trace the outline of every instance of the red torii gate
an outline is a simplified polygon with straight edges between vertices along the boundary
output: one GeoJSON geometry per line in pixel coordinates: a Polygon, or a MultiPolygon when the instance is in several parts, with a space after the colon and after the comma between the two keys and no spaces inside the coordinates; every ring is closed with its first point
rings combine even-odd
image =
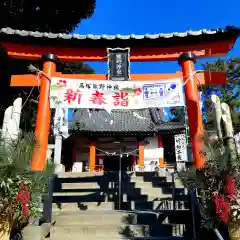
{"type": "MultiPolygon", "coordinates": [[[[131,80],[152,80],[167,79],[181,76],[185,85],[184,85],[191,140],[193,151],[193,155],[196,167],[200,168],[204,162],[203,156],[201,154],[202,147],[199,138],[203,133],[202,115],[200,109],[198,89],[198,84],[205,85],[222,84],[226,84],[226,73],[206,72],[194,73],[194,64],[196,59],[223,56],[234,46],[235,42],[239,35],[240,29],[233,27],[227,27],[223,29],[194,31],[182,33],[147,35],[138,36],[134,35],[124,36],[119,35],[113,36],[74,35],[45,33],[22,31],[5,28],[0,30],[0,43],[5,49],[10,57],[31,60],[43,60],[43,71],[49,78],[54,77],[62,77],[88,79],[101,80],[106,79],[106,75],[90,74],[68,74],[64,75],[56,71],[56,63],[59,58],[62,61],[107,61],[107,47],[131,47],[131,53],[130,60],[138,62],[155,61],[178,61],[182,68],[182,72],[178,72],[175,74],[131,74],[131,80]]],[[[50,117],[49,96],[50,80],[43,75],[41,75],[40,92],[35,134],[39,141],[40,146],[34,153],[32,160],[32,170],[41,171],[45,168],[50,124],[50,117]]],[[[12,76],[11,86],[37,86],[36,75],[19,75],[17,76],[12,76]]],[[[143,145],[139,144],[139,165],[144,165],[143,145]]],[[[92,160],[95,159],[96,150],[93,143],[90,147],[90,168],[92,160]]]]}

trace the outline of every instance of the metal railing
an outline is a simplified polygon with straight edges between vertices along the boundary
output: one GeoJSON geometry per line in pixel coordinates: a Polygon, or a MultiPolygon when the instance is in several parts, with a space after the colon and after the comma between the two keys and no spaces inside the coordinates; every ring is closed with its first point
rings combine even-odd
{"type": "Polygon", "coordinates": [[[176,191],[175,180],[175,176],[176,172],[174,172],[171,174],[172,178],[172,193],[173,205],[173,209],[176,210],[176,191]]]}
{"type": "Polygon", "coordinates": [[[48,184],[47,193],[44,194],[43,201],[43,222],[47,223],[51,223],[52,221],[52,212],[53,194],[55,177],[57,177],[54,175],[48,179],[48,184]]]}
{"type": "Polygon", "coordinates": [[[190,192],[189,191],[190,203],[190,208],[192,220],[192,228],[193,240],[196,240],[197,238],[197,230],[196,219],[197,221],[196,216],[196,211],[197,201],[198,201],[196,196],[196,192],[195,190],[190,192]]]}

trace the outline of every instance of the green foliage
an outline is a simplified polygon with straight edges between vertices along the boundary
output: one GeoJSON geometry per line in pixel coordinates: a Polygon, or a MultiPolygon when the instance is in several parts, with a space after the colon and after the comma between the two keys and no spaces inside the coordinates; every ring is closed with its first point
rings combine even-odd
{"type": "Polygon", "coordinates": [[[170,107],[170,112],[172,116],[170,120],[170,121],[175,122],[179,122],[184,120],[186,112],[185,114],[185,108],[183,107],[172,107],[171,109],[170,107]]]}
{"type": "Polygon", "coordinates": [[[6,216],[10,216],[13,220],[12,224],[22,225],[26,220],[22,213],[23,207],[17,196],[19,193],[22,185],[27,186],[30,192],[30,201],[28,205],[29,212],[30,218],[37,219],[40,215],[42,210],[40,209],[41,205],[42,195],[46,190],[48,178],[52,176],[54,168],[53,165],[48,164],[44,172],[36,172],[31,170],[30,163],[34,147],[38,147],[36,142],[32,134],[28,134],[14,142],[4,142],[3,139],[0,139],[0,214],[2,217],[6,216]]]}
{"type": "MultiPolygon", "coordinates": [[[[71,0],[67,2],[54,0],[50,1],[44,0],[23,0],[19,1],[3,0],[0,3],[0,13],[1,15],[0,28],[7,27],[15,29],[34,31],[60,33],[69,33],[73,31],[83,19],[87,19],[93,15],[96,5],[96,0],[87,0],[75,1],[71,0]]],[[[37,103],[40,92],[35,89],[31,92],[31,96],[28,96],[31,89],[21,88],[10,88],[10,77],[14,74],[29,74],[28,67],[30,63],[42,70],[42,63],[39,61],[29,61],[18,59],[9,59],[3,48],[0,48],[0,66],[1,70],[0,85],[0,123],[3,116],[4,110],[11,105],[14,100],[18,97],[22,97],[23,101],[32,99],[36,102],[34,104],[33,101],[28,101],[23,109],[22,114],[21,128],[25,131],[33,131],[35,126],[37,103]]],[[[64,63],[56,70],[66,73],[94,73],[94,70],[86,64],[80,63],[72,63],[68,66],[64,63]],[[73,71],[69,69],[73,67],[73,71]]]]}
{"type": "Polygon", "coordinates": [[[18,1],[6,0],[2,0],[0,3],[0,12],[1,18],[0,27],[10,27],[14,29],[37,31],[59,33],[59,32],[68,33],[73,31],[82,20],[91,17],[93,13],[96,6],[96,0],[83,0],[79,1],[71,0],[67,2],[63,1],[53,0],[50,1],[46,0],[24,0],[18,1]]]}
{"type": "Polygon", "coordinates": [[[210,94],[215,93],[220,97],[221,102],[224,102],[228,104],[231,110],[232,117],[233,119],[233,123],[235,127],[239,125],[240,123],[240,116],[238,111],[236,111],[240,106],[240,58],[234,58],[227,60],[223,59],[219,59],[216,61],[212,63],[208,63],[203,64],[204,69],[208,71],[222,72],[226,72],[227,76],[227,85],[225,86],[206,86],[203,90],[203,94],[205,97],[204,108],[203,110],[205,115],[207,114],[207,110],[209,106],[211,103],[210,98],[210,94]]]}
{"type": "MultiPolygon", "coordinates": [[[[240,126],[240,116],[239,111],[236,111],[240,106],[240,59],[240,57],[234,58],[228,60],[224,59],[219,59],[211,63],[207,62],[203,64],[203,68],[207,71],[218,72],[226,72],[227,76],[227,86],[206,86],[198,90],[203,91],[203,96],[204,100],[203,105],[203,115],[204,121],[208,121],[207,112],[209,108],[211,103],[210,96],[211,94],[216,93],[220,97],[220,101],[228,104],[231,110],[232,117],[233,121],[233,124],[235,128],[240,126]]],[[[171,121],[179,121],[184,114],[183,108],[172,108],[170,111],[172,117],[171,121]]]]}

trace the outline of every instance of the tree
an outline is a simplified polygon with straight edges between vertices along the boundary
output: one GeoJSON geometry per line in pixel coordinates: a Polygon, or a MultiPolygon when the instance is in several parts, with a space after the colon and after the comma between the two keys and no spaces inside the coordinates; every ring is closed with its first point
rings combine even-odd
{"type": "Polygon", "coordinates": [[[207,109],[209,108],[210,100],[210,94],[217,94],[220,98],[221,102],[224,102],[228,104],[231,110],[233,121],[233,125],[237,128],[240,123],[240,116],[239,112],[240,102],[239,98],[240,96],[240,58],[233,58],[228,60],[223,59],[219,59],[211,64],[207,62],[203,65],[204,69],[208,71],[225,72],[227,73],[227,84],[224,86],[208,86],[203,89],[203,114],[207,123],[208,119],[207,109]]]}
{"type": "Polygon", "coordinates": [[[183,107],[171,107],[169,111],[171,115],[170,117],[170,121],[173,122],[184,122],[185,118],[185,113],[186,115],[185,108],[183,107]]]}
{"type": "Polygon", "coordinates": [[[0,27],[10,27],[14,29],[48,32],[59,33],[59,32],[68,33],[73,31],[82,20],[91,17],[94,12],[96,5],[96,0],[82,0],[80,1],[70,0],[66,2],[65,1],[51,0],[20,0],[2,0],[0,3],[0,14],[1,16],[0,27]]]}
{"type": "MultiPolygon", "coordinates": [[[[91,17],[96,6],[96,0],[91,0],[73,1],[63,2],[54,0],[50,1],[44,0],[23,0],[19,1],[9,0],[4,0],[0,2],[0,12],[2,19],[0,22],[0,27],[10,27],[14,29],[59,33],[60,32],[69,33],[84,19],[91,17]]],[[[32,131],[35,125],[35,121],[37,106],[36,104],[39,93],[37,88],[31,90],[31,94],[29,96],[30,89],[22,88],[10,88],[10,83],[11,75],[16,74],[29,74],[28,67],[30,63],[41,69],[42,65],[40,61],[32,61],[9,59],[3,48],[1,48],[0,51],[0,99],[0,106],[2,111],[0,111],[0,122],[6,108],[11,105],[16,97],[22,97],[24,102],[29,99],[31,100],[25,103],[22,113],[24,121],[21,125],[23,129],[32,131]]],[[[79,62],[75,63],[64,63],[58,64],[58,71],[65,73],[94,73],[94,70],[86,64],[79,62]]]]}
{"type": "MultiPolygon", "coordinates": [[[[209,86],[203,87],[198,91],[202,91],[202,96],[203,106],[202,110],[203,114],[203,118],[205,125],[208,121],[208,113],[207,113],[211,103],[210,98],[211,94],[217,94],[220,98],[221,102],[226,102],[230,107],[234,126],[237,127],[240,125],[240,115],[239,111],[240,103],[239,96],[240,98],[240,58],[234,58],[227,60],[223,59],[219,59],[211,63],[207,62],[203,64],[203,68],[207,71],[218,72],[227,72],[227,84],[224,86],[209,86]]],[[[171,116],[171,121],[179,121],[185,113],[184,108],[175,107],[170,109],[171,116]]]]}

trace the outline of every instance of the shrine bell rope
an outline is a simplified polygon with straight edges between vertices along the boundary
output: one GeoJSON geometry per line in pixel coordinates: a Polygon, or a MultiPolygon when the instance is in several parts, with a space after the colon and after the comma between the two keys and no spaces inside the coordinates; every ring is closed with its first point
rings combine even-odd
{"type": "MultiPolygon", "coordinates": [[[[139,150],[137,149],[136,149],[132,151],[128,152],[124,152],[120,154],[119,154],[115,152],[108,152],[98,148],[95,149],[103,153],[107,156],[118,156],[123,157],[125,155],[127,158],[129,155],[138,156],[137,151],[139,150]],[[137,154],[134,154],[135,153],[137,154]]],[[[91,147],[89,146],[88,146],[89,148],[91,147]]]]}

